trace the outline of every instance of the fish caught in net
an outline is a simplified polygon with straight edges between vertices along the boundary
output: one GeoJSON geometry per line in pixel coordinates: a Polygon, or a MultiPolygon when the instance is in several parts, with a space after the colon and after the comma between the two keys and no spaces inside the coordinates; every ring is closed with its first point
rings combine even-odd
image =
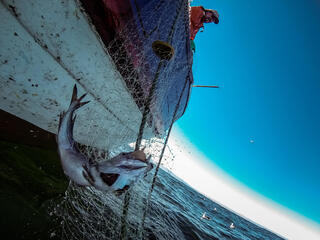
{"type": "MultiPolygon", "coordinates": [[[[176,1],[151,1],[140,6],[136,5],[128,19],[122,20],[111,9],[108,13],[117,27],[112,40],[102,38],[117,70],[123,79],[126,89],[131,93],[132,99],[140,110],[141,114],[140,118],[134,118],[139,129],[134,130],[120,119],[118,115],[109,114],[108,118],[113,118],[114,126],[108,125],[104,134],[105,138],[101,139],[101,135],[94,126],[98,124],[102,126],[104,121],[97,112],[93,111],[87,106],[89,115],[91,120],[87,123],[86,132],[81,133],[91,137],[84,143],[78,143],[79,149],[81,153],[94,161],[99,162],[107,161],[118,154],[143,149],[146,155],[151,157],[151,162],[156,166],[147,175],[134,184],[123,194],[118,195],[111,192],[100,191],[92,187],[79,187],[71,181],[62,202],[53,208],[52,212],[60,222],[61,228],[52,230],[53,236],[60,236],[64,239],[178,239],[181,234],[174,215],[168,215],[164,210],[167,206],[162,206],[158,199],[164,194],[159,187],[158,171],[161,166],[170,169],[174,157],[166,145],[173,123],[184,113],[189,94],[190,85],[192,81],[191,65],[192,59],[189,42],[189,2],[185,0],[176,1]],[[118,138],[108,138],[108,128],[117,127],[118,138]],[[134,134],[137,140],[131,141],[134,134]]],[[[121,109],[121,102],[113,102],[112,98],[106,98],[102,104],[121,109]]],[[[90,14],[87,1],[81,1],[88,14],[87,18],[94,23],[98,20],[90,14]]],[[[95,24],[97,32],[102,36],[100,27],[95,24]]],[[[130,118],[130,113],[124,113],[130,118]]],[[[76,122],[74,128],[78,128],[76,122]]]]}

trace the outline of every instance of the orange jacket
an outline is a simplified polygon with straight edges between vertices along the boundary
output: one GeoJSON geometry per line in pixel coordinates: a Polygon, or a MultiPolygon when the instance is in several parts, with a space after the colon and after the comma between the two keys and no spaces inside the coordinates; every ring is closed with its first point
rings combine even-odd
{"type": "Polygon", "coordinates": [[[195,7],[191,7],[190,26],[190,39],[193,40],[194,40],[195,37],[200,28],[203,27],[204,20],[203,20],[205,13],[205,9],[201,6],[193,6],[195,7]]]}

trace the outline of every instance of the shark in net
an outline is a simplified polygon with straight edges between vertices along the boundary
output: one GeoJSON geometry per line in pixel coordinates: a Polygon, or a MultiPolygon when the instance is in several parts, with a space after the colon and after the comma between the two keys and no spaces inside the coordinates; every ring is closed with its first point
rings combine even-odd
{"type": "Polygon", "coordinates": [[[73,116],[75,111],[89,102],[90,101],[81,102],[86,95],[86,93],[79,98],[77,98],[77,88],[75,84],[70,105],[68,110],[60,115],[60,119],[58,133],[57,137],[58,149],[64,173],[74,182],[78,185],[83,186],[92,186],[101,191],[114,191],[119,194],[123,193],[126,190],[141,176],[146,175],[153,167],[150,161],[150,156],[147,160],[145,153],[143,151],[139,150],[133,152],[121,153],[109,160],[100,162],[92,162],[83,154],[79,150],[73,138],[73,128],[76,117],[73,116]]]}

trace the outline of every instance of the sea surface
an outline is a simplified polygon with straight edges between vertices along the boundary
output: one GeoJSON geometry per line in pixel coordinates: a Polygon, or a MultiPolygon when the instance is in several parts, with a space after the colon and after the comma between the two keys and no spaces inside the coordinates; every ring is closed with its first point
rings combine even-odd
{"type": "MultiPolygon", "coordinates": [[[[165,171],[161,170],[159,173],[159,179],[157,182],[157,188],[155,188],[151,211],[156,212],[164,208],[165,214],[172,215],[174,214],[176,218],[175,224],[179,227],[180,233],[176,239],[187,240],[232,239],[236,240],[237,239],[284,239],[277,235],[239,216],[204,196],[180,180],[165,171]],[[210,220],[204,219],[203,220],[202,215],[205,211],[210,220]],[[230,228],[231,222],[236,227],[230,228]]],[[[168,221],[167,228],[170,229],[170,224],[168,221]]],[[[156,233],[154,239],[158,239],[156,233]]],[[[210,183],[208,183],[208,187],[210,187],[210,183]]]]}
{"type": "Polygon", "coordinates": [[[144,178],[139,181],[129,190],[130,198],[127,217],[123,217],[123,205],[125,194],[118,196],[112,193],[106,193],[98,191],[93,188],[85,188],[73,185],[63,174],[55,143],[54,136],[22,120],[0,111],[0,160],[0,218],[2,239],[84,239],[88,240],[103,239],[121,239],[121,232],[126,229],[128,239],[133,240],[137,239],[164,240],[168,239],[185,240],[236,239],[284,239],[277,235],[241,217],[209,199],[192,188],[169,172],[160,168],[157,176],[152,194],[148,196],[155,168],[144,178]],[[205,211],[210,220],[201,218],[205,211]],[[232,222],[235,227],[230,229],[232,222]]]}
{"type": "MultiPolygon", "coordinates": [[[[138,239],[163,240],[167,239],[186,240],[197,240],[240,239],[248,240],[257,239],[284,239],[277,235],[241,217],[202,195],[167,171],[160,169],[152,195],[148,204],[146,202],[150,179],[153,173],[145,179],[137,183],[131,192],[126,226],[127,230],[127,239],[138,239]],[[141,226],[144,211],[146,211],[146,216],[143,228],[141,226]],[[201,217],[205,211],[210,220],[201,217]],[[234,228],[229,227],[233,224],[234,228]]],[[[122,232],[121,220],[123,201],[124,196],[116,196],[113,194],[99,193],[92,189],[80,189],[76,187],[69,190],[64,207],[59,211],[64,213],[63,228],[64,228],[62,239],[121,239],[121,230],[122,232]]]]}

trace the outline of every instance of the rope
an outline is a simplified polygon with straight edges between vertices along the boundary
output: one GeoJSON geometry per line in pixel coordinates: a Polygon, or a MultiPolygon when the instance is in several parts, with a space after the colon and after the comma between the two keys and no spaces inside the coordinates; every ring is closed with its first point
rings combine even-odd
{"type": "Polygon", "coordinates": [[[153,97],[160,73],[160,70],[164,62],[165,61],[161,60],[160,61],[158,65],[154,79],[151,87],[150,90],[145,106],[141,122],[138,135],[136,142],[135,151],[138,150],[139,150],[142,138],[145,125],[147,118],[147,116],[150,110],[150,104],[153,97]]]}
{"type": "Polygon", "coordinates": [[[126,221],[128,212],[129,204],[131,196],[130,190],[127,190],[126,194],[125,194],[123,207],[122,216],[121,220],[120,239],[125,239],[127,238],[127,234],[126,221]]]}
{"type": "MultiPolygon", "coordinates": [[[[160,61],[157,68],[155,77],[153,81],[152,86],[149,93],[145,106],[142,119],[139,130],[138,136],[136,142],[135,150],[139,150],[142,138],[145,125],[147,116],[150,110],[150,104],[154,94],[155,88],[158,82],[158,78],[160,73],[160,70],[164,62],[165,61],[161,60],[160,61]]],[[[171,27],[170,33],[169,33],[167,42],[171,43],[173,36],[176,24],[182,9],[183,4],[180,9],[176,11],[177,15],[175,18],[173,23],[171,27]]]]}
{"type": "MultiPolygon", "coordinates": [[[[161,59],[158,65],[155,76],[153,80],[151,88],[146,102],[139,130],[138,136],[136,141],[135,150],[139,150],[140,148],[142,138],[148,114],[150,110],[150,104],[152,100],[159,77],[162,66],[165,62],[161,59]]],[[[126,222],[129,204],[131,196],[130,192],[128,190],[125,195],[122,217],[121,218],[121,232],[120,239],[125,240],[127,237],[127,229],[126,222]]],[[[150,198],[152,190],[153,190],[154,184],[164,151],[165,150],[169,135],[174,121],[178,106],[179,106],[186,84],[185,84],[177,105],[175,111],[172,122],[170,126],[166,140],[160,156],[160,159],[157,166],[151,187],[148,194],[148,199],[150,198]]],[[[183,3],[180,8],[176,12],[177,14],[171,27],[167,42],[171,43],[175,29],[176,24],[182,9],[183,9],[183,3]]],[[[143,216],[143,226],[146,213],[146,209],[143,216]]],[[[147,203],[150,201],[148,200],[147,203]]]]}
{"type": "MultiPolygon", "coordinates": [[[[143,134],[143,132],[147,118],[147,116],[150,110],[150,104],[153,97],[158,80],[160,72],[163,62],[161,59],[158,65],[156,73],[151,87],[149,95],[146,102],[139,130],[138,137],[136,141],[135,151],[139,150],[143,134]]],[[[128,190],[125,194],[123,209],[121,220],[121,232],[120,239],[123,240],[127,239],[127,231],[126,222],[131,194],[128,190]]]]}
{"type": "Polygon", "coordinates": [[[146,205],[143,215],[141,223],[141,239],[143,239],[143,232],[146,215],[147,211],[149,207],[149,204],[152,192],[154,188],[155,183],[160,165],[167,145],[168,139],[169,139],[172,128],[173,125],[175,120],[178,109],[180,105],[181,100],[188,82],[190,81],[189,76],[190,72],[188,72],[184,86],[179,98],[178,102],[175,109],[171,124],[170,125],[166,139],[159,158],[159,161],[156,168],[155,173],[153,177],[151,186],[148,193],[146,205]]]}

